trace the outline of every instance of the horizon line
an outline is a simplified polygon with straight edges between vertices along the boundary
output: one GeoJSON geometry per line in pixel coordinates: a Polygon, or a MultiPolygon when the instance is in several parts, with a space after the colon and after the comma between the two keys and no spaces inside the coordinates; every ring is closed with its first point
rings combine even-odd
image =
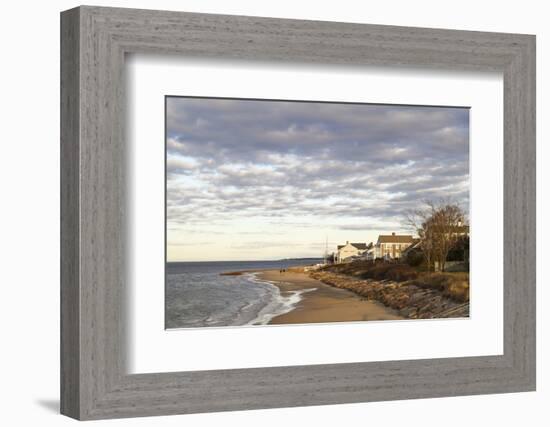
{"type": "Polygon", "coordinates": [[[223,260],[166,260],[166,263],[191,262],[245,262],[280,261],[300,260],[305,259],[323,259],[323,256],[306,256],[302,257],[283,258],[271,259],[245,259],[223,260]]]}

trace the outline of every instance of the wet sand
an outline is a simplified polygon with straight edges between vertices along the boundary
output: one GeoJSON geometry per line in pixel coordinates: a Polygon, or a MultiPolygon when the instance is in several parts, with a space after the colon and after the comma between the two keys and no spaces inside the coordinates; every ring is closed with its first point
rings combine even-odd
{"type": "Polygon", "coordinates": [[[296,308],[288,313],[273,318],[268,324],[284,324],[317,323],[374,320],[393,320],[404,319],[393,310],[375,302],[368,301],[348,290],[335,288],[310,277],[305,273],[288,271],[281,274],[278,270],[271,270],[258,273],[258,277],[271,282],[278,286],[284,296],[286,292],[304,289],[317,289],[302,294],[302,300],[297,304],[296,308]]]}

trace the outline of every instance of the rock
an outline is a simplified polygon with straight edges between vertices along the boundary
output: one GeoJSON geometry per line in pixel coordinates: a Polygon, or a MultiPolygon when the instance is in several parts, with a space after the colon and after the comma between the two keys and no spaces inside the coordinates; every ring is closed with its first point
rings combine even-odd
{"type": "Polygon", "coordinates": [[[325,271],[311,271],[310,276],[328,285],[349,290],[370,301],[377,301],[391,308],[398,310],[403,317],[410,318],[464,317],[469,315],[469,303],[459,305],[444,295],[441,291],[434,289],[422,289],[408,282],[399,283],[387,280],[383,281],[367,280],[325,271]]]}

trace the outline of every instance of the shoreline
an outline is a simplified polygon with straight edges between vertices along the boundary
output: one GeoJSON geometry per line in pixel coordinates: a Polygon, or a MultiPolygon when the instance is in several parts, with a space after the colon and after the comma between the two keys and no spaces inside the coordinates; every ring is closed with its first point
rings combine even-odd
{"type": "Polygon", "coordinates": [[[256,272],[258,279],[268,282],[279,288],[282,296],[287,296],[298,291],[307,291],[301,293],[299,302],[288,312],[271,318],[267,324],[288,324],[321,323],[378,320],[401,320],[406,319],[394,310],[378,302],[368,300],[349,290],[341,289],[324,283],[312,277],[307,273],[294,270],[288,270],[283,273],[276,270],[265,270],[256,272]]]}

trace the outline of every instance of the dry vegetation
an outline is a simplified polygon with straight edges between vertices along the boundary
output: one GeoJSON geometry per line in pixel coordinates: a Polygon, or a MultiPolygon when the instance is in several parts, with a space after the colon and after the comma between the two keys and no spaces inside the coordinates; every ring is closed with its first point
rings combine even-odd
{"type": "Polygon", "coordinates": [[[329,266],[311,273],[311,276],[329,285],[349,290],[369,300],[377,301],[396,310],[405,318],[469,317],[469,273],[438,273],[428,272],[402,264],[364,261],[357,261],[352,263],[329,266]]]}
{"type": "Polygon", "coordinates": [[[361,279],[390,280],[400,282],[415,279],[419,276],[418,271],[412,267],[404,264],[397,264],[381,262],[374,263],[371,261],[356,261],[351,263],[339,264],[327,267],[325,267],[325,270],[334,272],[340,274],[350,275],[361,279]]]}
{"type": "Polygon", "coordinates": [[[453,299],[458,302],[465,302],[469,301],[469,273],[436,273],[423,271],[420,269],[404,264],[364,261],[357,261],[351,263],[341,264],[325,267],[323,271],[329,271],[334,273],[347,275],[359,279],[371,279],[379,281],[405,282],[423,289],[431,289],[439,291],[445,296],[453,299]]]}
{"type": "Polygon", "coordinates": [[[424,273],[418,278],[409,283],[423,289],[433,289],[441,291],[443,295],[459,302],[469,302],[469,273],[424,273]]]}

